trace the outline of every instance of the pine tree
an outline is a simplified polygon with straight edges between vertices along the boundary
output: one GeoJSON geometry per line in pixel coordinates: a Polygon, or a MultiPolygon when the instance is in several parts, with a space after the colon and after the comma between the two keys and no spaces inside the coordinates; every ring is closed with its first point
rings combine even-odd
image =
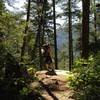
{"type": "Polygon", "coordinates": [[[69,0],[68,4],[69,6],[69,11],[68,15],[69,19],[69,70],[71,70],[73,63],[73,45],[72,32],[72,21],[71,8],[71,0],[69,0]]]}
{"type": "Polygon", "coordinates": [[[73,26],[71,25],[76,23],[74,23],[77,18],[79,18],[80,14],[80,12],[76,4],[78,3],[74,0],[69,0],[66,2],[65,0],[63,1],[62,2],[62,7],[60,8],[62,8],[64,12],[63,11],[63,16],[66,17],[66,26],[69,26],[65,28],[68,28],[65,30],[68,30],[69,38],[69,69],[70,71],[73,64],[73,55],[74,57],[73,52],[73,33],[72,35],[73,31],[73,26]]]}
{"type": "MultiPolygon", "coordinates": [[[[52,35],[53,30],[52,23],[53,25],[52,19],[53,21],[52,9],[50,8],[52,8],[48,1],[46,0],[42,1],[34,2],[33,0],[31,8],[31,21],[33,25],[33,33],[35,33],[35,41],[34,46],[32,50],[32,60],[36,60],[40,62],[40,55],[42,57],[41,53],[40,50],[41,46],[44,44],[49,42],[49,43],[52,41],[48,41],[52,38],[53,33],[52,35]]],[[[41,64],[38,64],[39,68],[43,69],[42,68],[42,64],[41,64]],[[41,67],[39,66],[41,65],[41,67]]],[[[42,61],[41,61],[41,63],[44,62],[42,61]]],[[[41,59],[42,60],[42,58],[41,59]]]]}
{"type": "Polygon", "coordinates": [[[24,35],[23,42],[21,50],[21,62],[23,62],[23,58],[25,54],[27,46],[27,39],[28,29],[28,25],[30,14],[30,5],[31,1],[29,0],[28,1],[27,14],[26,24],[25,29],[24,35]]]}
{"type": "Polygon", "coordinates": [[[55,53],[55,68],[58,69],[58,65],[57,56],[57,45],[56,32],[56,21],[55,8],[55,0],[53,0],[53,16],[54,28],[54,41],[55,53]]]}

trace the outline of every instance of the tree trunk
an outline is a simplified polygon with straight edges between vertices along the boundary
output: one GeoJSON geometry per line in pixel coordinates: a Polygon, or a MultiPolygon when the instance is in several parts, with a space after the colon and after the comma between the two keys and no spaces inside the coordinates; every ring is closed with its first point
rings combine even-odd
{"type": "Polygon", "coordinates": [[[47,0],[44,0],[42,8],[42,43],[43,45],[45,41],[44,41],[45,29],[45,20],[46,10],[46,6],[47,0]]]}
{"type": "MultiPolygon", "coordinates": [[[[96,22],[96,9],[94,12],[94,29],[95,35],[94,40],[96,44],[97,41],[97,35],[96,22]]],[[[95,0],[94,1],[94,5],[96,8],[96,5],[95,0]]]]}
{"type": "Polygon", "coordinates": [[[82,8],[83,6],[82,10],[83,8],[83,13],[82,26],[82,56],[81,54],[82,58],[87,59],[89,56],[89,20],[90,6],[90,0],[82,0],[82,8]]]}
{"type": "Polygon", "coordinates": [[[71,8],[71,0],[69,0],[69,5],[68,3],[69,7],[69,11],[68,15],[69,19],[69,70],[71,70],[73,63],[73,45],[72,32],[72,21],[71,8]]]}
{"type": "Polygon", "coordinates": [[[30,13],[30,2],[31,4],[30,0],[28,0],[27,15],[26,24],[24,35],[23,42],[23,44],[21,50],[21,62],[23,62],[23,56],[25,55],[27,44],[27,37],[28,27],[27,22],[29,21],[30,13]]]}
{"type": "MultiPolygon", "coordinates": [[[[42,66],[43,64],[42,61],[43,63],[42,58],[41,50],[42,42],[42,37],[43,33],[42,29],[43,23],[42,24],[43,18],[43,14],[40,14],[38,11],[38,34],[39,38],[38,36],[39,49],[39,66],[42,71],[42,66]]],[[[42,9],[43,11],[43,4],[42,0],[41,0],[39,1],[38,2],[38,6],[41,6],[42,7],[41,12],[42,13],[43,13],[42,9]]]]}
{"type": "Polygon", "coordinates": [[[42,56],[41,52],[42,40],[41,42],[42,37],[41,36],[42,28],[41,23],[42,25],[41,17],[40,15],[40,20],[38,26],[38,30],[39,42],[39,58],[40,62],[39,60],[40,64],[40,68],[42,71],[42,56]]]}
{"type": "Polygon", "coordinates": [[[56,21],[55,8],[55,0],[53,0],[53,17],[54,29],[54,42],[55,54],[55,68],[58,69],[58,65],[57,52],[57,44],[56,31],[56,21]]]}

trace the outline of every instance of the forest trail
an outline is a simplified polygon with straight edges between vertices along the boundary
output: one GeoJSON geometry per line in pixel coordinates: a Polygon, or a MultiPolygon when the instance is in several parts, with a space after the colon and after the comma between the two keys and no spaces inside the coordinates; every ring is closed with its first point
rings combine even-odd
{"type": "MultiPolygon", "coordinates": [[[[38,84],[37,81],[35,85],[34,81],[31,85],[31,87],[37,87],[35,88],[40,89],[40,93],[43,98],[46,98],[42,100],[75,100],[72,98],[73,92],[73,90],[69,89],[67,86],[68,81],[66,79],[67,72],[63,70],[57,70],[55,71],[57,75],[49,75],[45,74],[48,72],[46,71],[40,71],[36,72],[36,74],[38,78],[39,82],[38,80],[38,84]]],[[[40,98],[39,100],[41,100],[40,98]]]]}

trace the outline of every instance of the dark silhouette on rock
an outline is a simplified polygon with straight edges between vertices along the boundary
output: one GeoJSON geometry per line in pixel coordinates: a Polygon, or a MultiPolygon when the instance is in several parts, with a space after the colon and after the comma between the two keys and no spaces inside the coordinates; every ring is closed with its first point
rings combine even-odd
{"type": "Polygon", "coordinates": [[[52,60],[51,53],[51,49],[50,44],[44,44],[42,47],[41,51],[43,55],[44,61],[44,66],[46,70],[47,70],[49,71],[45,74],[53,75],[57,75],[56,74],[54,70],[52,60]]]}

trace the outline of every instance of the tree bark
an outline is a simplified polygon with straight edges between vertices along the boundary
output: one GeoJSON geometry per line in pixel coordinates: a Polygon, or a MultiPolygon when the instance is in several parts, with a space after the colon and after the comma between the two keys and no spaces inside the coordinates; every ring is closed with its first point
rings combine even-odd
{"type": "Polygon", "coordinates": [[[83,13],[82,26],[82,56],[81,54],[82,58],[87,59],[89,56],[89,20],[90,6],[90,0],[82,0],[82,5],[83,13]]]}
{"type": "Polygon", "coordinates": [[[71,72],[71,70],[73,63],[73,45],[72,32],[72,21],[71,8],[71,0],[69,0],[68,4],[69,8],[69,14],[68,12],[69,22],[69,69],[71,72]]]}
{"type": "MultiPolygon", "coordinates": [[[[94,27],[95,31],[94,29],[95,35],[94,40],[96,44],[97,41],[97,32],[96,19],[96,11],[94,11],[94,27]]],[[[95,0],[94,1],[94,4],[96,8],[96,5],[95,0]]]]}
{"type": "Polygon", "coordinates": [[[27,37],[28,27],[27,22],[29,21],[30,13],[30,5],[31,1],[29,0],[28,1],[27,14],[26,25],[24,35],[23,42],[21,50],[21,62],[23,62],[23,56],[25,55],[27,44],[27,37]]]}
{"type": "Polygon", "coordinates": [[[43,69],[42,66],[43,64],[41,51],[42,41],[42,37],[43,33],[42,29],[43,23],[42,24],[43,18],[43,10],[42,12],[43,8],[43,1],[41,0],[40,1],[38,0],[38,6],[41,6],[42,7],[41,12],[42,13],[41,15],[38,11],[38,34],[39,38],[38,36],[39,49],[39,66],[41,70],[43,69]]]}
{"type": "Polygon", "coordinates": [[[57,40],[56,36],[57,38],[56,33],[56,20],[55,7],[55,0],[53,0],[53,17],[54,29],[54,43],[55,55],[55,69],[58,69],[58,65],[57,52],[57,40]]]}

